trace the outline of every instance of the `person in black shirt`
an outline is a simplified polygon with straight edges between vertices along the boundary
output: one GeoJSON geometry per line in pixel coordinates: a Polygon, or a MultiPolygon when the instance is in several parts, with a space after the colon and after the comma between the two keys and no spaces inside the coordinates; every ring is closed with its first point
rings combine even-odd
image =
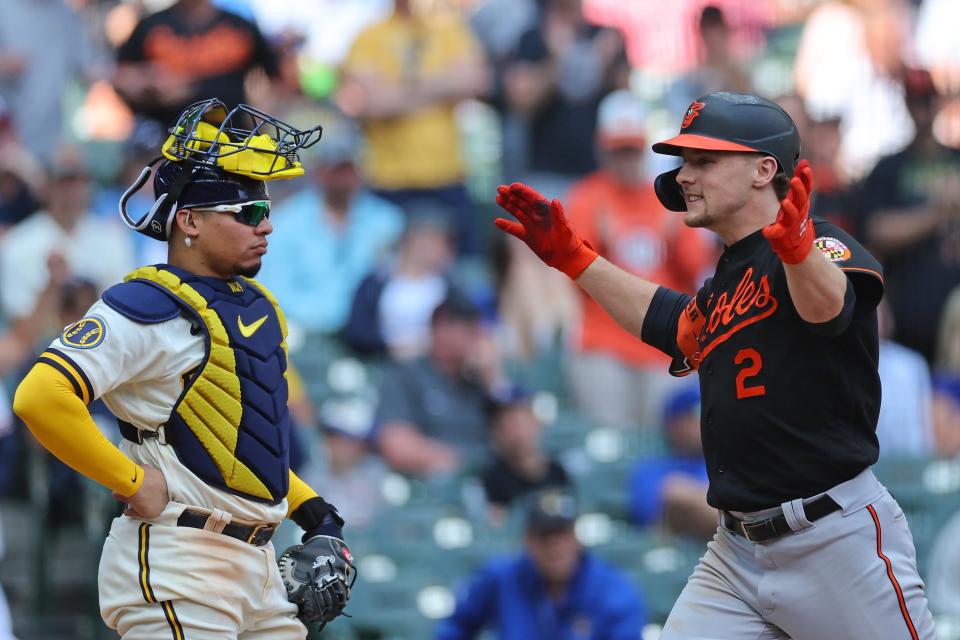
{"type": "Polygon", "coordinates": [[[662,205],[684,214],[685,225],[713,230],[726,244],[715,273],[693,298],[629,274],[598,256],[567,223],[559,200],[549,201],[522,183],[499,187],[497,202],[520,221],[497,219],[496,226],[524,240],[542,260],[570,276],[630,332],[673,357],[669,372],[677,376],[699,372],[702,401],[701,432],[709,482],[707,502],[720,511],[717,532],[665,624],[661,639],[697,638],[821,640],[825,638],[934,638],[933,623],[917,570],[913,544],[902,510],[869,469],[879,456],[875,430],[880,404],[876,307],[884,291],[880,264],[851,237],[833,224],[808,218],[812,173],[807,162],[799,162],[800,142],[795,124],[779,105],[750,94],[713,93],[693,101],[684,116],[679,135],[653,146],[656,152],[682,157],[682,166],[659,176],[654,184],[662,205]]]}
{"type": "Polygon", "coordinates": [[[492,413],[491,438],[494,460],[482,473],[483,486],[492,509],[492,518],[496,521],[506,514],[504,510],[517,498],[545,487],[570,487],[569,476],[563,466],[544,451],[540,441],[542,426],[532,408],[532,394],[525,388],[513,384],[508,387],[491,394],[492,413]]]}
{"type": "Polygon", "coordinates": [[[230,107],[246,102],[244,84],[247,74],[258,67],[274,78],[278,73],[277,57],[255,24],[217,7],[209,0],[179,0],[173,6],[143,18],[136,26],[129,38],[117,51],[117,68],[114,80],[116,90],[136,113],[166,126],[171,125],[184,107],[200,100],[217,97],[230,107]]]}
{"type": "Polygon", "coordinates": [[[933,364],[938,326],[947,296],[960,282],[960,152],[942,145],[934,136],[933,125],[940,101],[928,72],[914,69],[904,78],[906,102],[917,129],[916,138],[906,149],[880,160],[863,185],[866,239],[871,247],[882,254],[886,275],[888,296],[895,319],[894,340],[922,353],[929,363],[933,364]]]}
{"type": "Polygon", "coordinates": [[[581,0],[547,0],[543,5],[540,23],[523,34],[518,43],[513,63],[506,70],[505,85],[508,108],[526,123],[529,130],[526,137],[529,148],[529,173],[542,183],[552,185],[568,184],[597,168],[594,140],[596,120],[601,99],[612,90],[626,86],[629,75],[629,67],[622,38],[617,31],[592,25],[585,21],[581,0]]]}

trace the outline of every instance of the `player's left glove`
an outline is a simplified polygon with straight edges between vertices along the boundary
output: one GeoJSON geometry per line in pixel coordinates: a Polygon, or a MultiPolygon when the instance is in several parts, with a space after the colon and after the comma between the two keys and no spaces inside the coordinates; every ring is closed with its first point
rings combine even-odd
{"type": "Polygon", "coordinates": [[[781,203],[776,221],[764,227],[762,232],[784,264],[798,264],[806,258],[813,246],[815,233],[813,221],[809,217],[810,196],[813,189],[813,174],[808,162],[803,159],[798,165],[791,180],[788,195],[781,203]]]}
{"type": "Polygon", "coordinates": [[[330,621],[342,614],[347,604],[356,574],[351,553],[342,539],[324,535],[318,535],[308,539],[302,544],[294,545],[283,552],[278,560],[281,576],[287,592],[288,600],[298,606],[298,617],[306,624],[318,622],[321,629],[330,621]]]}

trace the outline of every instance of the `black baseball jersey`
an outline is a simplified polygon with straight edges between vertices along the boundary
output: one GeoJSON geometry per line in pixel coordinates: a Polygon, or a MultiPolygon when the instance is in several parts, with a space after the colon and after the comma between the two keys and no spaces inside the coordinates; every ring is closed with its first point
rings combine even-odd
{"type": "Polygon", "coordinates": [[[709,478],[708,503],[726,510],[755,511],[820,493],[853,477],[877,460],[879,449],[875,432],[882,394],[878,372],[878,334],[876,308],[883,291],[881,266],[853,237],[829,222],[815,221],[815,247],[847,274],[848,284],[844,311],[836,320],[820,325],[805,322],[797,313],[789,293],[784,266],[760,230],[725,248],[714,275],[693,298],[662,287],[655,294],[643,326],[642,338],[674,358],[670,372],[679,376],[699,369],[702,400],[701,433],[709,478]]]}

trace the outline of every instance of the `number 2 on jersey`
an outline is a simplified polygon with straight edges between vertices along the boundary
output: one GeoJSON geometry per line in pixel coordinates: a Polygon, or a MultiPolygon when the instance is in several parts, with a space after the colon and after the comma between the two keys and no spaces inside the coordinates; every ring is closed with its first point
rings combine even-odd
{"type": "Polygon", "coordinates": [[[756,376],[762,368],[762,359],[760,353],[754,349],[750,348],[745,348],[737,352],[734,359],[735,365],[741,365],[748,362],[747,366],[739,371],[736,378],[736,390],[738,399],[742,399],[752,397],[765,395],[765,385],[758,385],[746,386],[747,379],[756,376]]]}

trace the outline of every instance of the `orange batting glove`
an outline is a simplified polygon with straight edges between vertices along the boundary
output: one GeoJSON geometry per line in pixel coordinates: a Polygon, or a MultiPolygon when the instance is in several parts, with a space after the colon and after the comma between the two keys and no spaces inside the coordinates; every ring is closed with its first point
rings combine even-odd
{"type": "Polygon", "coordinates": [[[791,180],[788,195],[781,203],[776,221],[764,227],[762,232],[784,264],[798,264],[806,258],[813,246],[815,233],[813,223],[809,216],[810,197],[813,187],[813,174],[807,160],[802,160],[798,165],[791,180]]]}
{"type": "Polygon", "coordinates": [[[502,185],[498,187],[496,200],[499,206],[514,216],[519,222],[498,218],[494,222],[497,227],[524,241],[539,258],[548,265],[561,271],[572,279],[576,279],[598,256],[597,252],[570,227],[559,200],[548,201],[534,189],[521,183],[514,183],[508,186],[502,185]]]}

